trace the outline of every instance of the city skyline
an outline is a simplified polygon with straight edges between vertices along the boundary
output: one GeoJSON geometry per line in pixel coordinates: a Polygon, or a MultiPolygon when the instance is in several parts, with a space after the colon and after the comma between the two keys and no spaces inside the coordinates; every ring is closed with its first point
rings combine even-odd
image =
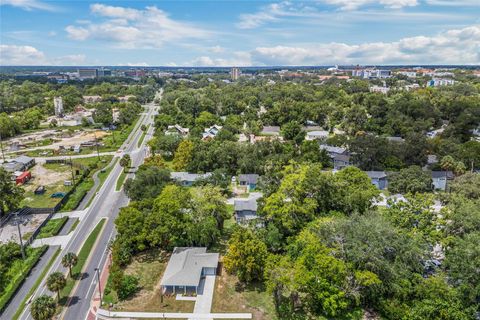
{"type": "Polygon", "coordinates": [[[480,63],[480,3],[476,1],[454,1],[424,0],[325,0],[298,2],[235,1],[78,1],[74,2],[27,0],[1,0],[0,65],[94,65],[155,66],[251,66],[288,65],[303,66],[345,64],[375,64],[379,65],[414,64],[451,64],[474,65],[480,63]]]}

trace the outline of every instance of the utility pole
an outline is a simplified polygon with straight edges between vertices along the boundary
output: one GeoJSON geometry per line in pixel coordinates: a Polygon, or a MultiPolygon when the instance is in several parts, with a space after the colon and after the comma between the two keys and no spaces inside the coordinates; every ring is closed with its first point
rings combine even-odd
{"type": "Polygon", "coordinates": [[[98,144],[97,136],[96,135],[96,131],[94,132],[95,142],[97,154],[98,159],[100,159],[98,144]]]}
{"type": "Polygon", "coordinates": [[[3,144],[1,133],[0,134],[0,147],[2,154],[3,162],[5,162],[5,157],[4,153],[3,144]]]}
{"type": "Polygon", "coordinates": [[[18,212],[16,212],[14,221],[17,226],[18,231],[19,235],[19,240],[20,242],[22,257],[24,261],[26,259],[25,250],[23,244],[22,236],[20,226],[21,222],[19,217],[18,216],[18,212]]]}
{"type": "Polygon", "coordinates": [[[73,165],[72,158],[70,155],[70,165],[72,177],[74,187],[75,185],[75,177],[73,169],[73,165]]]}
{"type": "Polygon", "coordinates": [[[96,273],[97,275],[98,287],[100,298],[100,307],[102,304],[102,294],[101,290],[100,277],[99,268],[95,268],[96,273]]]}

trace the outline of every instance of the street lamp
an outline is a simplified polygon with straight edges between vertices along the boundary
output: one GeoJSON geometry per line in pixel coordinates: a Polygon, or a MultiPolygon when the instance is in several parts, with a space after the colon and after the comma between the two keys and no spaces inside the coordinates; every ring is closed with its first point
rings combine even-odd
{"type": "Polygon", "coordinates": [[[14,212],[15,216],[13,223],[17,225],[18,232],[21,249],[22,257],[24,261],[26,258],[25,249],[23,245],[22,235],[21,233],[20,224],[21,224],[28,221],[27,219],[23,220],[18,216],[18,212],[14,212]]]}
{"type": "Polygon", "coordinates": [[[98,286],[100,298],[100,306],[102,306],[102,294],[101,290],[100,277],[99,268],[96,268],[94,269],[97,275],[98,286]]]}

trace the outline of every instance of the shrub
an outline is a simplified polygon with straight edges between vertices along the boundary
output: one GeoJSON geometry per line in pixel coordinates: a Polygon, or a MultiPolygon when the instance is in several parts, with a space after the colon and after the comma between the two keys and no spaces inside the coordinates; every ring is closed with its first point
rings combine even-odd
{"type": "Polygon", "coordinates": [[[129,275],[125,275],[122,279],[121,285],[117,293],[120,300],[124,300],[130,297],[137,292],[139,288],[138,285],[138,278],[134,276],[129,275]]]}

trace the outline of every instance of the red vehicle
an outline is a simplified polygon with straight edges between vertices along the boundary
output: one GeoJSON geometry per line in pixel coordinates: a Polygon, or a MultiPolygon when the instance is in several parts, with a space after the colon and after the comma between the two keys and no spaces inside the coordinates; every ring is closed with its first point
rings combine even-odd
{"type": "Polygon", "coordinates": [[[32,172],[26,171],[21,174],[21,175],[16,178],[16,184],[23,184],[31,179],[31,173],[32,172]]]}

